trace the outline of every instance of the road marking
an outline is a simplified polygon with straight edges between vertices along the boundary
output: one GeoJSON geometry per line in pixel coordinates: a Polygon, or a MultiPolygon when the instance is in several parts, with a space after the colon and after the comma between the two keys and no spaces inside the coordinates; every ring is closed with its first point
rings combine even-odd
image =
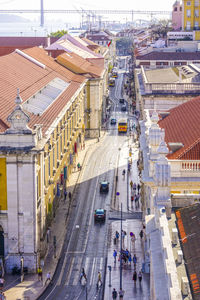
{"type": "Polygon", "coordinates": [[[66,265],[67,257],[67,253],[65,253],[65,256],[62,267],[59,278],[57,282],[57,285],[60,285],[61,283],[61,281],[63,277],[64,270],[66,265]]]}
{"type": "Polygon", "coordinates": [[[95,268],[96,264],[96,258],[94,258],[93,261],[92,269],[91,274],[90,281],[90,285],[92,285],[94,273],[95,268]]]}
{"type": "Polygon", "coordinates": [[[71,259],[69,272],[68,272],[66,280],[65,285],[69,285],[69,283],[71,275],[74,262],[75,257],[74,259],[74,257],[71,259]]]}
{"type": "Polygon", "coordinates": [[[78,257],[76,257],[75,268],[76,270],[74,271],[75,275],[74,273],[74,278],[72,284],[73,285],[77,285],[79,281],[81,272],[81,265],[82,257],[80,256],[78,257]]]}
{"type": "Polygon", "coordinates": [[[100,260],[100,267],[99,267],[102,272],[103,268],[103,257],[101,257],[100,260]]]}

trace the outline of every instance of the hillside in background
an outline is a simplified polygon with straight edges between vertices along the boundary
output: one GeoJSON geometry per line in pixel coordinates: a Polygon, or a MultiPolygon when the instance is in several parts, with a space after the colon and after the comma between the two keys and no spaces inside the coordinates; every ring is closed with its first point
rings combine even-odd
{"type": "Polygon", "coordinates": [[[15,22],[19,23],[30,22],[30,20],[16,15],[4,14],[0,14],[0,23],[17,23],[15,22]]]}

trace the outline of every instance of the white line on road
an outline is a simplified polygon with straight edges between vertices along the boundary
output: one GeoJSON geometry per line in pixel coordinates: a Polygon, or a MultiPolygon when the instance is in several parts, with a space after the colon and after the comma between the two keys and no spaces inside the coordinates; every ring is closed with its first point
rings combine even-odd
{"type": "Polygon", "coordinates": [[[96,264],[96,258],[94,258],[93,261],[92,269],[91,274],[90,281],[90,285],[92,285],[94,272],[96,264]]]}
{"type": "Polygon", "coordinates": [[[70,280],[71,275],[73,267],[75,257],[74,259],[74,257],[71,259],[69,272],[68,272],[66,281],[65,285],[68,285],[70,280]]]}
{"type": "Polygon", "coordinates": [[[78,257],[76,257],[76,263],[75,261],[76,266],[76,270],[74,275],[74,279],[73,280],[72,285],[77,285],[79,281],[81,272],[81,265],[82,257],[80,256],[78,257]]]}
{"type": "Polygon", "coordinates": [[[66,264],[67,257],[67,253],[65,253],[65,257],[64,260],[60,274],[57,284],[58,285],[62,284],[61,283],[61,282],[63,275],[66,264]]]}

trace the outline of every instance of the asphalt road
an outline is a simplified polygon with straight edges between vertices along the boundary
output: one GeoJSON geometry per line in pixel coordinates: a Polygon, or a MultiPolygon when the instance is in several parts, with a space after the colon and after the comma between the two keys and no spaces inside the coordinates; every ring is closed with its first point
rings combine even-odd
{"type": "MultiPolygon", "coordinates": [[[[117,131],[117,125],[109,125],[105,137],[101,140],[93,153],[86,158],[86,164],[82,170],[81,178],[80,182],[75,191],[74,199],[68,224],[68,228],[61,256],[51,285],[49,285],[44,294],[38,299],[42,300],[46,299],[51,300],[68,299],[66,300],[103,299],[103,294],[104,284],[99,288],[96,287],[98,271],[101,271],[103,281],[105,273],[107,250],[107,237],[109,212],[112,199],[113,187],[115,172],[117,166],[118,150],[127,140],[127,135],[122,135],[118,136],[117,131]],[[94,224],[94,210],[97,208],[104,208],[107,212],[106,220],[105,224],[94,224]],[[109,194],[100,194],[99,189],[99,183],[105,180],[109,181],[109,194]],[[82,267],[84,267],[87,277],[87,284],[79,282],[82,267]]],[[[121,87],[123,80],[123,74],[120,73],[116,83],[116,87],[111,91],[110,96],[113,101],[113,113],[116,118],[128,115],[120,112],[119,99],[121,96],[121,87]]]]}

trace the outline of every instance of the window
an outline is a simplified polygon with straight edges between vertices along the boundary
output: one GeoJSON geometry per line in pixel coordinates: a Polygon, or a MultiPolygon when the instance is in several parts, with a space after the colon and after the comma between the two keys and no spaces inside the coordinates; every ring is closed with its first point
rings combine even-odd
{"type": "Polygon", "coordinates": [[[55,148],[53,148],[53,167],[55,167],[55,148]]]}
{"type": "Polygon", "coordinates": [[[67,125],[67,142],[69,138],[69,134],[68,123],[67,125]]]}
{"type": "Polygon", "coordinates": [[[199,5],[199,0],[195,0],[195,7],[198,7],[199,5]]]}
{"type": "Polygon", "coordinates": [[[45,162],[44,164],[44,185],[46,185],[46,181],[45,170],[45,162]]]}
{"type": "Polygon", "coordinates": [[[186,30],[190,30],[191,28],[191,23],[192,22],[188,21],[186,23],[186,30]]]}
{"type": "Polygon", "coordinates": [[[177,7],[176,8],[175,6],[174,11],[177,11],[177,7]]]}
{"type": "Polygon", "coordinates": [[[51,176],[51,172],[50,159],[50,154],[48,157],[48,167],[49,171],[48,169],[49,173],[49,178],[51,176]]]}
{"type": "Polygon", "coordinates": [[[187,1],[187,6],[190,6],[191,5],[191,1],[187,1]]]}
{"type": "Polygon", "coordinates": [[[62,153],[63,152],[62,149],[62,136],[61,134],[60,141],[60,152],[62,153]]]}
{"type": "Polygon", "coordinates": [[[194,25],[195,29],[197,29],[199,26],[199,22],[197,21],[196,20],[194,25]]]}
{"type": "Polygon", "coordinates": [[[189,9],[187,9],[187,17],[191,17],[191,10],[189,9]]]}
{"type": "Polygon", "coordinates": [[[57,160],[59,160],[59,149],[58,140],[57,143],[57,160]]]}
{"type": "Polygon", "coordinates": [[[199,10],[195,9],[195,17],[199,17],[199,10]]]}
{"type": "Polygon", "coordinates": [[[64,129],[64,147],[66,144],[66,129],[64,129]]]}

